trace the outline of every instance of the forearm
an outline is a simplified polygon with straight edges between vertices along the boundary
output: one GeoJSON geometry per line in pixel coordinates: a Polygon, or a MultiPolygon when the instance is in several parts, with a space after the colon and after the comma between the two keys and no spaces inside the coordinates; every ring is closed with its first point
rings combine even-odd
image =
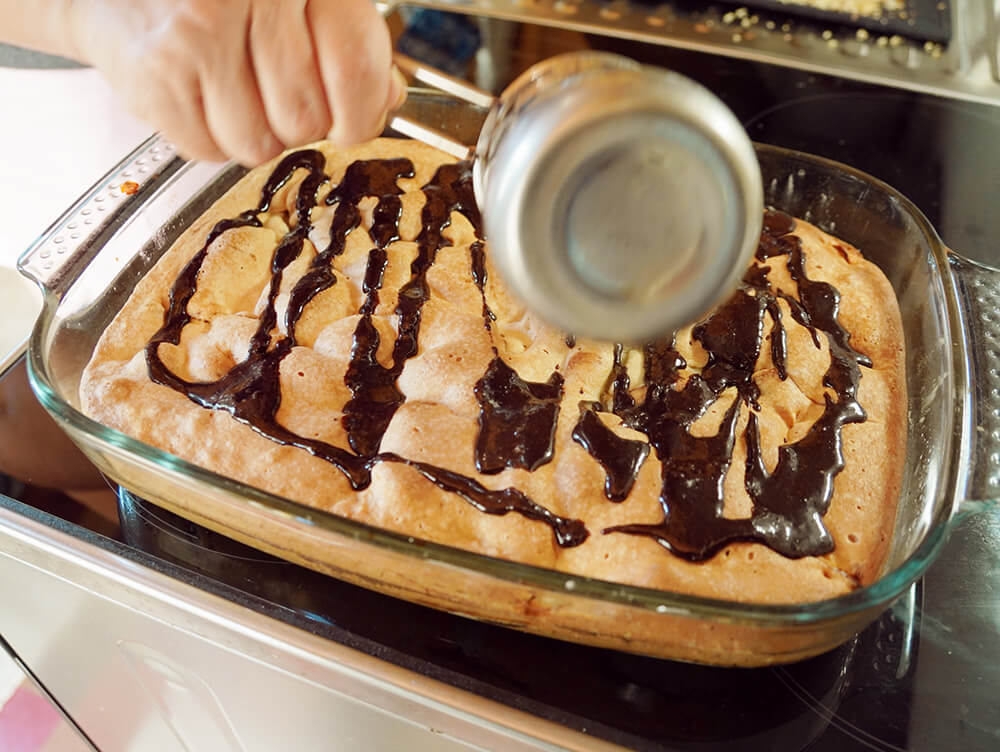
{"type": "Polygon", "coordinates": [[[21,0],[0,0],[0,41],[15,45],[79,60],[81,56],[76,44],[73,32],[72,13],[74,0],[35,0],[28,2],[21,0]]]}

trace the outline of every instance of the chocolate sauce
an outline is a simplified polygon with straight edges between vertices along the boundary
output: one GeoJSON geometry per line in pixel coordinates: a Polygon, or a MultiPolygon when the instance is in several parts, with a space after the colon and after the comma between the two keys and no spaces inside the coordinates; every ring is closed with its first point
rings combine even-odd
{"type": "Polygon", "coordinates": [[[620,415],[634,407],[635,402],[630,392],[630,378],[623,362],[623,347],[620,343],[615,345],[614,352],[614,357],[611,375],[611,409],[616,415],[620,415]]]}
{"type": "Polygon", "coordinates": [[[344,378],[353,395],[344,408],[343,424],[347,432],[350,446],[358,455],[369,456],[377,453],[380,441],[394,414],[405,398],[397,386],[395,368],[386,368],[376,360],[376,356],[380,342],[380,335],[371,318],[378,301],[378,294],[387,260],[386,251],[380,247],[370,250],[363,287],[366,298],[361,310],[361,316],[354,331],[351,358],[344,378]]]}
{"type": "Polygon", "coordinates": [[[485,374],[475,385],[474,392],[481,408],[479,423],[480,429],[475,450],[476,468],[483,474],[496,474],[507,468],[521,468],[532,471],[551,460],[554,450],[555,432],[563,389],[563,377],[558,373],[553,373],[547,382],[526,382],[499,357],[494,357],[490,363],[485,374]]]}
{"type": "Polygon", "coordinates": [[[620,437],[598,417],[598,406],[592,403],[582,403],[580,407],[580,417],[572,433],[572,438],[591,454],[604,468],[606,475],[604,488],[606,497],[613,502],[622,502],[628,496],[637,478],[638,473],[649,452],[649,445],[644,442],[620,437]]]}
{"type": "MultiPolygon", "coordinates": [[[[494,355],[483,376],[474,387],[474,393],[480,406],[479,430],[475,450],[476,469],[483,474],[496,474],[507,468],[519,468],[533,471],[551,460],[554,451],[555,433],[562,396],[563,377],[557,373],[552,374],[547,382],[526,382],[501,358],[494,342],[492,348],[494,355]]],[[[487,302],[485,288],[487,277],[484,246],[480,241],[470,245],[471,275],[482,296],[482,314],[485,328],[493,338],[492,324],[496,319],[487,302]]]]}
{"type": "Polygon", "coordinates": [[[774,297],[769,296],[765,307],[772,319],[773,325],[770,337],[771,359],[780,379],[784,381],[787,377],[787,338],[784,326],[782,310],[774,297]]]}
{"type": "MultiPolygon", "coordinates": [[[[483,322],[492,339],[495,319],[485,296],[486,270],[480,215],[474,201],[468,162],[442,166],[423,190],[425,201],[409,280],[400,288],[395,313],[398,328],[389,365],[378,362],[380,335],[373,321],[392,244],[398,237],[401,207],[399,179],[413,176],[413,165],[406,159],[357,161],[348,166],[342,181],[328,192],[324,204],[334,206],[328,246],[319,250],[290,293],[281,337],[275,304],[285,270],[301,255],[320,188],[327,183],[322,152],[304,150],[285,156],[265,183],[257,207],[217,223],[174,283],[164,323],[145,348],[149,377],[209,409],[223,410],[272,441],[297,447],[340,468],[355,489],[368,487],[375,463],[403,463],[437,486],[487,514],[514,513],[549,526],[559,546],[579,545],[590,535],[581,521],[559,517],[515,488],[491,490],[462,474],[378,450],[393,416],[406,399],[396,383],[407,361],[418,353],[422,308],[431,295],[427,275],[440,252],[452,244],[443,234],[456,210],[470,221],[479,239],[470,246],[470,275],[483,296],[483,322]],[[269,293],[246,358],[216,382],[188,382],[167,369],[160,356],[160,345],[177,345],[191,317],[187,310],[211,244],[223,233],[242,227],[262,227],[259,215],[269,210],[273,197],[299,169],[307,171],[296,196],[294,227],[279,241],[272,257],[269,293]],[[279,424],[281,362],[296,345],[295,328],[311,299],[338,282],[332,263],[345,249],[347,236],[361,224],[360,200],[376,198],[360,311],[344,381],[352,393],[342,417],[351,450],[296,435],[279,424]]],[[[616,503],[627,498],[651,447],[661,462],[661,523],[625,524],[603,531],[648,536],[676,554],[694,561],[706,559],[732,541],[758,541],[789,557],[824,554],[834,545],[822,522],[832,494],[833,479],[843,466],[841,427],[866,418],[856,396],[861,370],[871,362],[851,348],[849,335],[838,323],[839,293],[829,284],[808,279],[793,217],[768,210],[756,257],[761,262],[781,256],[798,288],[798,299],[770,289],[768,266],[753,266],[732,298],[691,331],[709,355],[705,368],[678,385],[686,363],[670,338],[644,345],[645,392],[638,403],[632,393],[622,345],[616,345],[612,367],[599,403],[583,403],[572,436],[605,470],[605,496],[616,503]],[[758,420],[760,389],[753,376],[770,318],[770,355],[779,378],[787,379],[787,342],[780,300],[784,300],[793,319],[809,330],[817,347],[824,336],[832,359],[823,381],[828,388],[824,412],[800,441],[779,448],[776,468],[768,473],[762,459],[758,420]],[[731,465],[737,425],[744,408],[747,412],[745,487],[754,504],[747,519],[724,518],[724,479],[731,465]],[[692,436],[692,427],[718,399],[732,399],[714,436],[692,436]],[[600,419],[599,411],[611,411],[649,442],[621,438],[600,419]]],[[[552,459],[564,377],[554,372],[547,382],[525,382],[494,348],[494,356],[474,390],[481,409],[474,456],[479,473],[492,474],[511,467],[532,471],[552,459]]]]}
{"type": "Polygon", "coordinates": [[[795,219],[786,213],[772,209],[767,209],[764,216],[763,227],[756,255],[757,260],[764,261],[773,256],[787,255],[800,242],[798,238],[789,234],[795,229],[795,219]]]}
{"type": "Polygon", "coordinates": [[[856,396],[861,375],[860,366],[872,367],[870,359],[852,349],[849,343],[850,335],[837,321],[840,297],[838,291],[827,283],[807,279],[801,244],[791,250],[787,264],[790,275],[797,284],[801,303],[815,329],[825,333],[829,344],[831,363],[822,382],[837,394],[836,402],[825,394],[825,410],[806,435],[796,443],[779,447],[777,465],[772,473],[767,472],[762,457],[756,416],[751,414],[747,430],[747,456],[745,486],[754,503],[753,523],[755,532],[765,538],[772,548],[787,556],[813,555],[833,551],[834,543],[821,521],[833,494],[833,477],[844,468],[841,431],[844,424],[864,422],[866,415],[856,396]]]}
{"type": "MultiPolygon", "coordinates": [[[[487,277],[485,262],[485,248],[483,242],[477,241],[470,245],[471,272],[473,280],[480,292],[482,300],[482,314],[485,328],[489,332],[492,340],[492,323],[496,320],[496,316],[489,307],[486,299],[485,288],[487,277]]],[[[493,350],[495,354],[499,353],[494,345],[493,350]]]]}
{"type": "Polygon", "coordinates": [[[702,376],[712,389],[713,394],[719,395],[730,386],[735,386],[742,398],[756,410],[761,409],[757,401],[761,393],[753,378],[753,371],[760,353],[764,327],[764,315],[767,309],[767,301],[763,295],[750,293],[749,289],[740,289],[722,306],[705,321],[693,329],[692,336],[702,344],[709,355],[709,360],[702,372],[702,376]]]}
{"type": "Polygon", "coordinates": [[[559,517],[544,507],[535,503],[522,492],[510,487],[496,491],[490,491],[474,480],[461,474],[390,454],[379,455],[379,460],[403,463],[415,469],[440,488],[455,493],[484,513],[496,515],[503,515],[513,510],[528,519],[543,522],[552,528],[558,544],[564,547],[573,547],[581,544],[590,536],[582,521],[559,517]]]}
{"type": "MultiPolygon", "coordinates": [[[[393,160],[383,163],[374,161],[351,164],[347,171],[344,185],[352,187],[338,195],[338,207],[347,206],[353,211],[357,202],[366,196],[377,195],[378,201],[373,211],[373,223],[370,234],[377,246],[370,251],[362,287],[365,299],[360,311],[361,316],[354,332],[350,362],[344,380],[353,395],[345,406],[343,420],[350,446],[360,456],[371,456],[377,453],[381,439],[398,407],[405,399],[395,382],[402,369],[402,363],[386,368],[376,358],[381,336],[371,320],[378,304],[383,275],[388,259],[386,247],[398,237],[398,224],[402,208],[397,181],[400,177],[412,177],[413,169],[408,160],[393,160]]],[[[346,235],[333,234],[340,249],[346,241],[346,235]]]]}
{"type": "MultiPolygon", "coordinates": [[[[485,250],[483,242],[477,241],[470,246],[471,271],[474,283],[483,295],[485,295],[485,286],[487,279],[487,274],[485,264],[485,250]]],[[[484,297],[484,308],[487,305],[484,297]]]]}
{"type": "Polygon", "coordinates": [[[716,398],[715,392],[701,376],[694,375],[688,379],[682,390],[658,388],[648,390],[644,404],[635,408],[644,414],[647,435],[661,462],[661,507],[665,516],[659,524],[629,524],[608,528],[604,532],[622,532],[652,537],[677,555],[693,560],[707,559],[729,540],[749,537],[750,530],[745,521],[723,518],[723,481],[730,464],[735,438],[735,429],[741,403],[736,399],[729,408],[716,435],[697,438],[690,433],[690,427],[716,398]]]}
{"type": "Polygon", "coordinates": [[[843,469],[841,426],[865,420],[865,414],[856,398],[861,365],[871,366],[869,359],[850,348],[849,335],[838,323],[839,293],[829,284],[807,279],[800,239],[786,234],[794,229],[795,220],[779,212],[768,211],[756,258],[763,260],[785,254],[791,278],[797,283],[800,302],[786,297],[795,320],[810,328],[818,347],[818,332],[826,335],[832,360],[823,380],[836,393],[836,402],[827,395],[824,412],[800,441],[780,447],[777,467],[769,474],[763,462],[757,417],[759,389],[753,381],[753,369],[762,344],[765,311],[772,317],[771,355],[780,378],[786,378],[786,341],[780,308],[767,283],[768,267],[753,268],[733,298],[692,331],[710,357],[702,375],[692,375],[681,390],[666,388],[676,380],[679,358],[671,348],[646,348],[647,393],[644,403],[624,412],[627,423],[646,433],[661,462],[663,520],[656,524],[619,525],[603,531],[649,536],[673,552],[690,560],[704,560],[733,541],[757,541],[790,558],[831,552],[834,542],[821,522],[832,496],[834,476],[843,469]],[[745,519],[724,518],[724,479],[731,461],[736,425],[743,402],[749,405],[745,486],[754,504],[751,516],[745,519]],[[689,433],[690,426],[730,387],[736,387],[738,398],[730,405],[715,436],[696,438],[689,433]]]}
{"type": "MultiPolygon", "coordinates": [[[[401,210],[399,178],[413,176],[413,165],[406,159],[358,161],[348,167],[341,183],[328,193],[325,204],[336,207],[331,221],[329,245],[316,254],[305,274],[293,286],[286,312],[286,337],[277,334],[276,300],[284,271],[301,253],[304,241],[312,227],[310,216],[319,188],[329,179],[323,172],[325,157],[316,150],[301,150],[285,157],[266,181],[257,208],[218,223],[174,283],[163,325],[144,349],[151,380],[181,392],[198,405],[228,412],[236,419],[276,443],[298,447],[339,467],[356,490],[370,485],[372,467],[379,462],[405,463],[440,488],[455,494],[484,513],[501,515],[513,512],[550,526],[559,546],[579,546],[589,534],[581,521],[563,518],[537,504],[517,489],[488,490],[470,477],[390,453],[378,453],[378,447],[392,416],[405,399],[395,383],[407,360],[417,353],[421,308],[431,295],[425,278],[440,249],[451,244],[441,233],[450,224],[452,211],[461,211],[481,235],[481,221],[473,197],[468,163],[442,166],[423,190],[426,197],[416,259],[411,263],[411,278],[400,290],[396,312],[400,326],[388,368],[375,359],[381,339],[372,321],[388,259],[387,246],[398,237],[398,222],[401,210]],[[262,227],[258,214],[268,211],[275,194],[300,168],[308,171],[296,197],[296,225],[278,244],[271,262],[271,281],[266,305],[250,344],[250,355],[216,382],[194,383],[180,378],[166,367],[159,354],[160,344],[178,344],[184,327],[192,320],[186,308],[197,290],[197,278],[212,243],[224,232],[243,226],[262,227]],[[365,298],[353,339],[351,360],[344,378],[353,395],[344,410],[344,422],[352,452],[321,441],[302,437],[281,426],[275,417],[280,406],[280,367],[282,359],[296,346],[295,327],[309,301],[338,281],[330,262],[344,251],[347,235],[360,225],[359,200],[371,196],[377,197],[370,234],[376,246],[370,251],[363,284],[365,298]]],[[[534,457],[533,447],[523,457],[534,457]]]]}
{"type": "Polygon", "coordinates": [[[764,239],[778,239],[789,234],[794,230],[796,221],[794,217],[785,212],[771,208],[765,210],[762,225],[762,234],[761,243],[768,242],[764,239]]]}

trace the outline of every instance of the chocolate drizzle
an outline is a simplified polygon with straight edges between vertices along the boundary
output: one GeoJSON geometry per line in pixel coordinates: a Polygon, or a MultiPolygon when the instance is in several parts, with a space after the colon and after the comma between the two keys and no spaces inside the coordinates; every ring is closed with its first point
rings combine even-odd
{"type": "Polygon", "coordinates": [[[790,275],[798,286],[799,297],[813,332],[821,331],[826,334],[832,362],[822,382],[836,394],[836,402],[826,393],[824,412],[800,441],[778,448],[778,464],[772,474],[767,472],[761,456],[758,423],[755,415],[750,415],[746,434],[748,450],[745,485],[755,505],[753,520],[755,533],[763,537],[772,548],[788,556],[799,556],[832,551],[833,542],[822,522],[833,492],[833,477],[844,468],[841,431],[844,424],[864,422],[866,415],[856,396],[861,377],[860,366],[872,367],[870,359],[849,346],[850,334],[837,322],[840,294],[834,287],[825,282],[809,280],[805,273],[801,242],[796,242],[791,249],[787,263],[790,275]]]}
{"type": "Polygon", "coordinates": [[[490,362],[485,374],[475,386],[474,391],[481,408],[479,423],[480,430],[476,445],[475,457],[477,469],[483,474],[496,474],[509,467],[534,470],[551,459],[554,452],[555,432],[563,389],[563,376],[554,372],[547,382],[526,382],[498,356],[490,362]]]}
{"type": "Polygon", "coordinates": [[[501,515],[514,511],[529,519],[545,523],[552,528],[558,544],[565,547],[580,545],[590,536],[582,521],[559,517],[544,507],[535,503],[522,492],[514,488],[492,491],[486,489],[476,481],[463,475],[420,462],[412,461],[390,454],[382,454],[381,460],[401,462],[412,467],[433,483],[460,496],[479,510],[487,514],[501,515]]]}
{"type": "MultiPolygon", "coordinates": [[[[482,314],[485,327],[492,337],[492,323],[496,320],[496,316],[490,308],[486,300],[485,287],[487,276],[485,264],[485,250],[483,242],[477,241],[470,245],[471,272],[473,280],[480,292],[482,299],[482,314]]],[[[495,345],[492,350],[497,353],[495,345]]]]}
{"type": "MultiPolygon", "coordinates": [[[[551,374],[548,382],[526,382],[500,357],[497,347],[492,345],[494,356],[482,378],[474,385],[474,393],[480,406],[479,431],[475,449],[476,470],[485,474],[496,474],[507,468],[519,468],[533,471],[552,459],[560,404],[563,394],[563,377],[557,373],[551,374]]],[[[487,302],[485,288],[487,277],[484,246],[480,241],[470,245],[471,274],[482,298],[482,315],[485,328],[493,337],[492,324],[496,319],[487,302]]]]}
{"type": "Polygon", "coordinates": [[[481,220],[473,199],[468,163],[442,166],[423,190],[426,197],[416,259],[411,263],[411,278],[400,291],[396,312],[399,332],[393,346],[391,367],[382,366],[376,358],[380,337],[372,321],[388,258],[386,247],[397,238],[401,204],[397,179],[414,175],[412,164],[406,159],[358,161],[348,167],[341,183],[330,191],[324,203],[336,207],[331,221],[329,245],[315,256],[305,274],[293,286],[286,311],[285,338],[277,335],[276,301],[284,271],[302,252],[303,242],[312,227],[310,216],[320,187],[329,180],[324,173],[325,157],[317,150],[301,150],[285,157],[266,181],[257,208],[215,224],[202,247],[186,265],[172,287],[164,323],[148,342],[145,352],[150,379],[178,391],[203,408],[223,410],[272,441],[300,448],[338,467],[357,491],[370,485],[372,466],[382,461],[408,465],[441,489],[455,494],[484,513],[501,515],[513,512],[550,526],[559,546],[578,546],[589,536],[581,521],[558,517],[514,488],[491,490],[458,473],[389,453],[378,453],[379,443],[394,413],[404,399],[395,382],[407,360],[417,353],[422,306],[431,294],[425,278],[440,249],[451,244],[442,234],[455,210],[462,212],[481,235],[481,220]],[[300,168],[308,171],[297,194],[295,227],[280,240],[273,255],[267,303],[251,341],[249,356],[217,381],[198,383],[182,379],[165,366],[160,355],[161,344],[179,345],[182,330],[192,320],[187,308],[197,289],[198,275],[214,241],[225,232],[242,226],[262,227],[258,214],[268,211],[274,196],[300,168]],[[347,235],[360,225],[359,200],[371,196],[377,197],[371,234],[376,247],[370,251],[363,284],[364,297],[345,380],[353,396],[345,407],[344,421],[352,451],[300,436],[279,425],[275,417],[280,406],[280,367],[282,359],[296,346],[295,327],[310,300],[338,281],[330,262],[344,251],[347,235]]]}
{"type": "MultiPolygon", "coordinates": [[[[362,286],[365,299],[360,311],[361,316],[354,333],[350,363],[344,378],[353,396],[345,406],[343,420],[350,446],[360,456],[371,456],[377,453],[381,439],[398,407],[403,403],[404,397],[395,383],[405,361],[396,363],[395,356],[391,367],[383,367],[376,358],[381,336],[371,320],[378,304],[383,275],[388,259],[386,247],[398,238],[398,223],[402,208],[399,196],[402,192],[396,183],[399,177],[412,177],[413,169],[408,160],[392,160],[388,175],[381,173],[368,180],[344,181],[352,190],[339,197],[338,211],[341,207],[356,213],[356,202],[368,195],[378,195],[378,201],[373,211],[373,225],[370,233],[377,246],[370,251],[362,286]]],[[[356,165],[380,164],[368,162],[349,165],[345,178],[355,177],[361,170],[355,170],[356,165]]],[[[346,241],[346,235],[332,234],[341,249],[346,241]]]]}
{"type": "MultiPolygon", "coordinates": [[[[328,181],[323,153],[305,149],[284,157],[266,181],[257,207],[217,223],[173,284],[163,324],[144,349],[150,378],[208,409],[222,410],[274,442],[298,447],[338,467],[358,491],[370,485],[372,469],[379,462],[406,464],[435,485],[489,515],[514,513],[549,526],[559,546],[578,546],[590,535],[582,522],[557,516],[515,488],[492,490],[459,473],[379,450],[383,436],[405,397],[396,383],[407,361],[418,353],[422,311],[431,294],[427,276],[441,250],[452,244],[444,234],[457,210],[469,220],[479,240],[470,245],[470,276],[483,295],[482,320],[492,339],[495,318],[486,301],[486,267],[480,217],[474,201],[468,163],[444,165],[425,187],[417,252],[395,308],[397,331],[388,365],[379,362],[380,333],[374,322],[392,243],[398,239],[402,205],[398,180],[415,174],[409,159],[354,161],[323,201],[333,208],[328,245],[318,251],[290,291],[283,328],[278,326],[277,299],[285,271],[302,253],[320,190],[328,181]],[[268,211],[276,193],[300,170],[307,171],[297,193],[292,227],[274,249],[267,298],[246,358],[215,382],[188,382],[171,371],[161,359],[161,346],[179,345],[200,272],[212,245],[222,234],[243,227],[262,227],[261,214],[268,211]],[[295,434],[279,424],[281,362],[296,346],[296,326],[311,300],[338,282],[332,262],[345,251],[347,236],[361,225],[360,201],[376,198],[360,311],[344,381],[352,394],[342,416],[350,450],[295,434]]],[[[831,499],[834,477],[843,468],[842,427],[866,419],[856,396],[862,368],[872,363],[850,347],[850,335],[838,324],[839,293],[829,284],[807,278],[800,239],[792,234],[796,220],[779,212],[767,211],[756,259],[734,297],[691,331],[709,357],[700,374],[681,375],[687,364],[670,338],[645,345],[642,351],[645,374],[644,391],[632,392],[623,346],[617,344],[604,392],[598,402],[583,402],[572,437],[605,469],[605,497],[617,503],[627,498],[652,447],[661,466],[660,523],[618,525],[603,532],[648,536],[679,556],[695,561],[706,559],[732,541],[757,541],[789,557],[825,554],[834,546],[822,520],[831,499]],[[761,392],[753,374],[768,332],[771,361],[779,378],[787,378],[787,341],[783,310],[809,331],[817,348],[824,336],[832,359],[823,381],[828,390],[823,413],[799,442],[779,447],[777,466],[769,473],[763,461],[758,417],[761,392]],[[739,422],[747,414],[745,487],[754,505],[750,518],[724,517],[724,480],[731,465],[739,422]],[[797,299],[771,289],[765,261],[782,257],[798,290],[797,299]],[[695,436],[691,428],[718,400],[729,400],[715,435],[695,436]],[[598,413],[611,411],[628,427],[646,435],[648,443],[618,436],[598,413]]],[[[481,411],[474,457],[479,472],[490,475],[511,467],[532,471],[552,459],[564,378],[557,371],[545,382],[527,382],[501,357],[494,344],[494,356],[474,390],[481,411]]]]}
{"type": "Polygon", "coordinates": [[[730,386],[735,386],[742,398],[756,410],[760,409],[758,402],[760,390],[753,378],[753,371],[759,355],[764,331],[764,315],[767,308],[767,301],[764,295],[752,294],[746,289],[739,289],[731,299],[704,322],[693,329],[693,338],[701,342],[710,358],[701,375],[716,396],[730,386]]]}
{"type": "Polygon", "coordinates": [[[580,416],[572,434],[573,440],[580,444],[605,470],[604,492],[607,499],[613,502],[623,502],[631,491],[642,465],[649,453],[649,445],[645,442],[625,438],[618,435],[602,421],[598,414],[609,411],[621,417],[634,407],[635,403],[629,391],[630,381],[627,369],[623,363],[624,349],[623,344],[615,344],[613,352],[613,365],[599,402],[580,402],[580,416]]]}
{"type": "Polygon", "coordinates": [[[645,442],[623,438],[602,422],[598,414],[598,405],[591,403],[580,403],[580,417],[572,433],[572,438],[591,454],[604,468],[606,475],[604,488],[606,497],[612,502],[623,502],[630,492],[637,478],[638,473],[649,452],[649,445],[645,442]]]}
{"type": "Polygon", "coordinates": [[[763,336],[765,311],[772,317],[771,355],[780,378],[786,378],[787,345],[778,298],[767,288],[768,267],[752,268],[735,296],[692,332],[710,355],[702,375],[691,375],[682,389],[671,388],[684,364],[672,347],[646,347],[647,394],[643,404],[620,411],[627,424],[645,433],[661,461],[663,522],[655,524],[628,524],[604,530],[651,537],[674,553],[694,561],[704,560],[732,541],[758,541],[789,557],[824,554],[833,550],[833,540],[821,522],[832,496],[834,476],[843,468],[841,427],[866,419],[856,397],[861,365],[871,366],[869,359],[850,348],[849,335],[838,323],[839,293],[827,283],[810,280],[805,273],[800,239],[787,234],[794,229],[794,219],[770,210],[766,216],[757,259],[786,255],[789,274],[797,284],[801,305],[786,297],[794,318],[809,328],[816,342],[821,331],[829,343],[831,362],[823,381],[837,396],[825,395],[825,411],[799,442],[780,447],[777,467],[769,474],[763,462],[757,417],[759,390],[752,377],[763,336]],[[749,519],[724,518],[724,479],[731,461],[741,403],[749,405],[745,486],[754,504],[749,519]],[[694,437],[689,427],[732,386],[737,394],[714,436],[694,437]]]}
{"type": "Polygon", "coordinates": [[[615,414],[620,415],[634,407],[634,399],[630,393],[630,378],[623,361],[623,348],[622,344],[616,344],[614,350],[614,357],[611,375],[611,409],[615,414]]]}

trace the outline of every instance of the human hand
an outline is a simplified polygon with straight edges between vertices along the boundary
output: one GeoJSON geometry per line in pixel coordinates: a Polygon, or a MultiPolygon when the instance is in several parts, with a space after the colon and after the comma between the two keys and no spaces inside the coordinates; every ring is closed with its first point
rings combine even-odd
{"type": "Polygon", "coordinates": [[[391,41],[386,24],[369,0],[76,0],[71,5],[70,28],[78,58],[95,66],[106,76],[133,113],[159,130],[187,157],[214,160],[228,157],[249,165],[263,162],[287,148],[325,137],[346,145],[379,135],[388,112],[405,98],[405,79],[391,67],[391,41]]]}

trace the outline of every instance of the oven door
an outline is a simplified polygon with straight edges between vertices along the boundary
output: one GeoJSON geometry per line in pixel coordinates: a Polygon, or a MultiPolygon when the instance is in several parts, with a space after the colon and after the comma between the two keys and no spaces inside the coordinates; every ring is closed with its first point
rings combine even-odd
{"type": "Polygon", "coordinates": [[[0,501],[0,633],[101,752],[186,749],[220,752],[311,750],[619,749],[612,745],[444,684],[284,624],[68,534],[58,522],[4,497],[0,501]]]}

